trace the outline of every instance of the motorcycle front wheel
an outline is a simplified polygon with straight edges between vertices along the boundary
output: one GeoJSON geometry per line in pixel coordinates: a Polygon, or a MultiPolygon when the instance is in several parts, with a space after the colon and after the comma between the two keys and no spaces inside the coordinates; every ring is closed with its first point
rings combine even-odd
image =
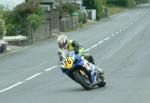
{"type": "Polygon", "coordinates": [[[89,78],[88,80],[86,75],[85,77],[86,73],[83,75],[83,72],[85,71],[79,72],[81,71],[76,71],[75,73],[74,71],[74,76],[75,78],[78,82],[84,89],[88,90],[92,89],[91,82],[90,84],[89,78]]]}

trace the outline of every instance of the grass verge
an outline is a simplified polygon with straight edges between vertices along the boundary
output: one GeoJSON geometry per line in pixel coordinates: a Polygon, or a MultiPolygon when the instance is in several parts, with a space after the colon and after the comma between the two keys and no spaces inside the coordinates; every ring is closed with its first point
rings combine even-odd
{"type": "Polygon", "coordinates": [[[105,7],[107,7],[109,15],[110,16],[120,12],[126,9],[125,7],[116,6],[112,5],[108,5],[105,7]]]}

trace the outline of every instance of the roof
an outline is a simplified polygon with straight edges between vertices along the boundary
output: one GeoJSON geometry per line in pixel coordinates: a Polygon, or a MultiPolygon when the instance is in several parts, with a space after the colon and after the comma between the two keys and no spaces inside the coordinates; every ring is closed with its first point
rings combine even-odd
{"type": "Polygon", "coordinates": [[[54,0],[29,0],[31,1],[43,3],[54,3],[56,1],[54,0]]]}

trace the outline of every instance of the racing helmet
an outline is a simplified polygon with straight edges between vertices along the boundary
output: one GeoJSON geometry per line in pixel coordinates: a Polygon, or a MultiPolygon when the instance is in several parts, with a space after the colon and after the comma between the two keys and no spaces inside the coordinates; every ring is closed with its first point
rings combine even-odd
{"type": "Polygon", "coordinates": [[[57,41],[58,45],[60,49],[67,49],[68,43],[69,40],[67,36],[63,35],[59,35],[57,41]]]}

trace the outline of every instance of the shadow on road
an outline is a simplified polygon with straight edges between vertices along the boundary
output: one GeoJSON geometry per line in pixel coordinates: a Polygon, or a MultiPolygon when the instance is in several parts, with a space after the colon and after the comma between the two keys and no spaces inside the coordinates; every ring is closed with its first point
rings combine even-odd
{"type": "Polygon", "coordinates": [[[63,93],[67,92],[65,93],[74,92],[91,92],[99,90],[103,90],[107,88],[105,87],[102,88],[96,87],[90,90],[86,90],[81,87],[77,87],[75,88],[64,88],[58,89],[53,92],[58,93],[63,93]]]}

